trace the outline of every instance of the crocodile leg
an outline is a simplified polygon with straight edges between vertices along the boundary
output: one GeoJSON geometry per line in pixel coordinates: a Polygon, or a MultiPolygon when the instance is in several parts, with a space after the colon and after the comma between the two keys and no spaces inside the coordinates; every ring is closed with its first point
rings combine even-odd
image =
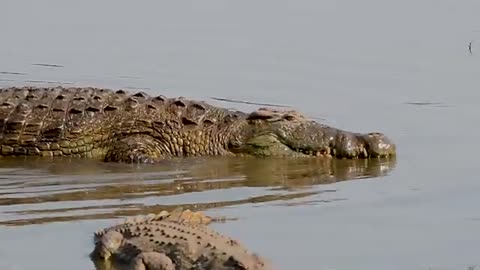
{"type": "Polygon", "coordinates": [[[110,150],[106,153],[105,161],[121,162],[132,163],[153,163],[158,162],[161,158],[162,149],[159,143],[153,138],[149,136],[140,134],[125,137],[116,142],[112,145],[110,150]]]}
{"type": "Polygon", "coordinates": [[[162,253],[154,252],[141,252],[134,260],[132,269],[135,270],[175,270],[175,265],[169,257],[162,253]]]}

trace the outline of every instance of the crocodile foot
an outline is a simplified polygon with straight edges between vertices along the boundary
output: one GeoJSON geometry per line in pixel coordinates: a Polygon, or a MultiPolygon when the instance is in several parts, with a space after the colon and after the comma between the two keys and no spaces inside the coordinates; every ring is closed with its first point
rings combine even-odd
{"type": "Polygon", "coordinates": [[[175,265],[171,259],[163,253],[153,252],[142,252],[134,258],[133,264],[131,269],[134,270],[175,270],[175,265]]]}
{"type": "Polygon", "coordinates": [[[161,161],[161,157],[157,155],[160,152],[158,148],[158,143],[149,136],[139,135],[135,135],[126,137],[114,143],[111,149],[107,153],[105,157],[105,161],[132,163],[156,163],[161,161]]]}

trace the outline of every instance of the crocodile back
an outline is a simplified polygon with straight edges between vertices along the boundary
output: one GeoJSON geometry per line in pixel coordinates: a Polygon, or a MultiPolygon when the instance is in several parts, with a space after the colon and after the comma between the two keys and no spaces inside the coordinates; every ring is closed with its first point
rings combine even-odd
{"type": "Polygon", "coordinates": [[[143,92],[132,93],[124,90],[115,90],[98,88],[62,87],[11,87],[0,89],[0,135],[1,155],[62,155],[88,153],[92,149],[98,146],[107,144],[119,136],[138,133],[144,134],[163,133],[156,135],[171,137],[183,132],[214,130],[219,130],[240,115],[229,110],[209,105],[203,102],[190,100],[183,98],[167,98],[161,95],[157,96],[151,96],[143,92]]]}

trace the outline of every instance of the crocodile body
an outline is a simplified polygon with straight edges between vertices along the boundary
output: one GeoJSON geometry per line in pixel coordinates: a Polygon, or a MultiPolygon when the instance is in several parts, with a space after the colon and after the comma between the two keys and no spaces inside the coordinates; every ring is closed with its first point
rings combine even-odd
{"type": "Polygon", "coordinates": [[[200,212],[183,211],[179,208],[170,213],[165,211],[157,215],[153,215],[136,218],[97,232],[94,237],[95,248],[90,255],[97,268],[111,270],[121,269],[142,270],[146,269],[155,270],[271,270],[272,266],[267,261],[256,254],[250,252],[237,241],[229,237],[222,235],[207,226],[213,219],[200,212]]]}
{"type": "Polygon", "coordinates": [[[222,155],[289,156],[334,156],[340,158],[361,158],[382,157],[395,155],[396,149],[395,144],[383,134],[375,132],[364,134],[345,131],[324,125],[307,119],[297,111],[277,111],[269,109],[260,109],[251,113],[245,113],[212,106],[203,102],[177,98],[167,98],[163,96],[150,96],[144,92],[132,93],[126,91],[95,88],[74,88],[54,87],[50,88],[28,87],[12,87],[0,89],[0,156],[36,155],[49,157],[68,156],[94,158],[106,161],[141,162],[153,162],[171,157],[222,155]]]}

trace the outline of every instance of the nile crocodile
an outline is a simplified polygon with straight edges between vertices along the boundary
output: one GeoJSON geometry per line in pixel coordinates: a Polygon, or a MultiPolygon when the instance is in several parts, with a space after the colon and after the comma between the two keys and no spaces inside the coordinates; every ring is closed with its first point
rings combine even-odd
{"type": "Polygon", "coordinates": [[[297,111],[280,111],[262,108],[251,113],[247,113],[216,107],[203,102],[162,96],[150,96],[144,92],[132,93],[122,90],[76,87],[72,88],[56,87],[49,88],[31,87],[11,87],[0,89],[0,156],[36,155],[49,157],[66,156],[94,158],[106,161],[141,162],[153,162],[171,157],[227,155],[278,156],[332,156],[340,158],[366,158],[392,156],[396,154],[395,144],[387,137],[381,133],[375,132],[363,134],[341,130],[309,120],[297,111]]]}
{"type": "Polygon", "coordinates": [[[178,208],[170,213],[165,211],[157,215],[149,215],[127,220],[117,225],[102,230],[95,233],[94,238],[95,247],[90,256],[97,268],[109,270],[118,269],[145,270],[226,270],[268,270],[272,269],[270,262],[256,254],[250,252],[239,242],[229,237],[222,235],[207,226],[214,219],[199,212],[192,212],[178,208]]]}

